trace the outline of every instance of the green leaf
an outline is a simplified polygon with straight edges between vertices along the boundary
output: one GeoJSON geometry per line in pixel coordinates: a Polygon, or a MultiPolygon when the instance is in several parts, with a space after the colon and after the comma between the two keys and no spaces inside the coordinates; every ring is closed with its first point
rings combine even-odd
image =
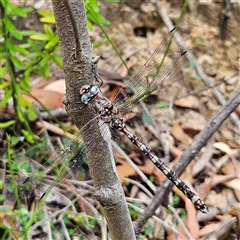
{"type": "Polygon", "coordinates": [[[95,22],[99,22],[97,23],[103,24],[108,26],[112,24],[99,13],[99,8],[98,4],[96,0],[88,0],[84,2],[85,6],[87,10],[87,17],[88,21],[95,22]],[[91,11],[88,10],[92,9],[91,10],[91,11]]]}
{"type": "Polygon", "coordinates": [[[52,13],[48,11],[42,10],[38,10],[37,13],[41,16],[47,17],[48,16],[53,16],[53,13],[52,13]]]}
{"type": "Polygon", "coordinates": [[[21,96],[18,97],[18,98],[21,105],[22,106],[26,108],[28,108],[32,107],[32,105],[28,100],[21,96]]]}
{"type": "Polygon", "coordinates": [[[164,101],[162,101],[158,103],[155,105],[155,108],[159,108],[157,109],[162,108],[168,108],[170,106],[170,102],[164,101]]]}
{"type": "Polygon", "coordinates": [[[45,64],[45,66],[44,64],[41,68],[40,65],[36,71],[36,73],[45,78],[45,79],[49,79],[49,74],[50,72],[48,64],[45,64]]]}
{"type": "Polygon", "coordinates": [[[201,81],[201,77],[197,74],[195,73],[191,75],[192,78],[198,81],[201,81]]]}
{"type": "Polygon", "coordinates": [[[9,88],[5,93],[4,97],[0,100],[0,107],[4,106],[8,101],[11,96],[12,96],[13,90],[12,88],[9,88]]]}
{"type": "Polygon", "coordinates": [[[10,39],[6,39],[6,48],[8,49],[11,54],[15,54],[15,46],[10,39]]]}
{"type": "Polygon", "coordinates": [[[19,44],[19,47],[26,49],[30,48],[31,47],[30,43],[25,43],[23,44],[19,44]]]}
{"type": "Polygon", "coordinates": [[[11,147],[13,147],[19,143],[20,139],[19,137],[13,136],[11,138],[11,147]]]}
{"type": "Polygon", "coordinates": [[[56,54],[57,53],[52,53],[51,58],[59,67],[63,68],[63,63],[61,57],[56,54]]]}
{"type": "Polygon", "coordinates": [[[1,90],[6,88],[6,87],[10,86],[11,82],[3,82],[0,84],[0,88],[1,90]]]}
{"type": "Polygon", "coordinates": [[[24,62],[19,60],[18,58],[12,55],[11,54],[10,58],[12,62],[17,69],[23,69],[24,67],[24,62]]]}
{"type": "Polygon", "coordinates": [[[52,39],[51,38],[49,35],[41,33],[37,33],[39,34],[32,35],[31,34],[30,39],[34,40],[45,41],[52,39]]]}
{"type": "Polygon", "coordinates": [[[129,187],[130,183],[129,179],[124,179],[124,183],[127,187],[128,185],[129,187]]]}
{"type": "Polygon", "coordinates": [[[105,37],[103,40],[96,42],[93,43],[93,48],[96,48],[101,46],[107,43],[108,41],[105,37]]]}
{"type": "Polygon", "coordinates": [[[8,1],[4,0],[2,0],[0,1],[3,7],[8,10],[9,9],[11,9],[11,5],[8,1]]]}
{"type": "Polygon", "coordinates": [[[14,37],[19,40],[22,40],[23,37],[21,31],[20,31],[16,29],[9,29],[10,32],[12,37],[14,37]]]}
{"type": "Polygon", "coordinates": [[[11,121],[4,122],[0,122],[0,128],[6,128],[14,124],[15,124],[15,120],[9,120],[11,121]]]}
{"type": "Polygon", "coordinates": [[[20,86],[18,85],[20,84],[15,84],[15,97],[18,98],[18,94],[19,96],[22,92],[22,90],[20,86]]]}
{"type": "Polygon", "coordinates": [[[12,29],[15,29],[15,27],[11,21],[7,18],[4,18],[3,21],[4,24],[6,29],[9,31],[12,29]]]}
{"type": "Polygon", "coordinates": [[[1,194],[0,195],[0,203],[1,203],[5,200],[5,196],[1,194]]]}
{"type": "Polygon", "coordinates": [[[24,122],[25,120],[25,118],[21,109],[19,105],[16,105],[16,109],[18,118],[21,122],[24,122]]]}
{"type": "Polygon", "coordinates": [[[58,37],[56,34],[45,46],[44,48],[47,49],[49,49],[57,45],[58,43],[58,37]]]}
{"type": "Polygon", "coordinates": [[[27,112],[27,116],[29,120],[30,121],[35,121],[38,117],[38,115],[36,111],[33,107],[31,107],[27,109],[26,114],[27,112]]]}
{"type": "MultiPolygon", "coordinates": [[[[8,71],[8,68],[6,67],[1,67],[0,70],[0,77],[4,76],[8,71]]],[[[1,87],[1,83],[0,85],[0,89],[3,89],[5,87],[1,87]]],[[[7,82],[6,81],[6,83],[7,83],[7,82]]],[[[9,83],[10,85],[10,82],[9,83]]]]}
{"type": "Polygon", "coordinates": [[[39,57],[42,57],[43,53],[43,52],[38,51],[40,52],[35,51],[32,53],[30,53],[28,57],[31,58],[35,58],[33,61],[28,62],[26,66],[28,66],[32,65],[36,62],[36,58],[39,57]],[[30,63],[32,64],[29,64],[30,63]]]}
{"type": "Polygon", "coordinates": [[[147,235],[151,235],[153,232],[153,228],[151,224],[147,221],[144,225],[143,228],[144,234],[147,235]]]}
{"type": "Polygon", "coordinates": [[[176,194],[174,194],[172,200],[172,205],[175,207],[177,207],[180,201],[180,199],[178,195],[176,194]]]}
{"type": "Polygon", "coordinates": [[[56,21],[55,20],[54,16],[48,16],[50,17],[46,17],[40,18],[40,22],[48,23],[55,24],[56,21]]]}
{"type": "Polygon", "coordinates": [[[44,17],[40,18],[40,22],[43,22],[55,24],[55,19],[53,13],[49,12],[50,11],[39,10],[37,11],[39,15],[43,16],[44,17]]]}
{"type": "Polygon", "coordinates": [[[22,36],[29,36],[39,33],[33,30],[22,30],[20,31],[22,36]]]}
{"type": "Polygon", "coordinates": [[[11,13],[15,14],[23,18],[26,18],[27,17],[27,13],[31,12],[33,9],[29,7],[27,8],[18,8],[18,7],[14,5],[10,6],[12,7],[11,11],[12,9],[11,13]]]}
{"type": "Polygon", "coordinates": [[[87,20],[87,25],[89,30],[92,30],[93,28],[93,26],[90,20],[88,18],[87,20]]]}
{"type": "Polygon", "coordinates": [[[150,182],[154,183],[155,177],[151,175],[150,177],[149,175],[149,178],[150,182]]]}
{"type": "Polygon", "coordinates": [[[22,128],[22,133],[25,137],[28,142],[32,144],[34,143],[34,139],[32,134],[27,131],[23,129],[22,128]]]}
{"type": "Polygon", "coordinates": [[[201,37],[197,37],[194,41],[195,46],[196,46],[202,41],[201,37]]]}
{"type": "Polygon", "coordinates": [[[30,76],[30,72],[31,74],[32,68],[30,67],[24,72],[24,76],[23,78],[19,78],[20,80],[20,84],[25,91],[30,92],[31,92],[31,86],[29,84],[30,76]]]}
{"type": "Polygon", "coordinates": [[[55,36],[53,31],[49,25],[45,24],[44,23],[43,29],[44,27],[44,32],[51,38],[55,36]]]}
{"type": "Polygon", "coordinates": [[[50,58],[50,55],[48,54],[46,54],[42,59],[39,64],[40,69],[41,68],[45,66],[45,64],[46,66],[50,58]]]}
{"type": "Polygon", "coordinates": [[[33,52],[42,53],[42,48],[44,47],[45,43],[46,42],[40,41],[31,40],[29,37],[28,42],[30,45],[33,51],[33,52]]]}
{"type": "MultiPolygon", "coordinates": [[[[8,207],[3,205],[1,208],[0,212],[3,213],[7,213],[12,212],[12,207],[8,207]]],[[[9,228],[9,230],[10,230],[10,229],[9,228]]]]}
{"type": "Polygon", "coordinates": [[[43,77],[46,79],[49,79],[50,70],[48,65],[47,64],[43,66],[45,67],[43,67],[41,72],[43,77]]]}
{"type": "Polygon", "coordinates": [[[32,91],[31,90],[31,88],[29,84],[30,77],[30,73],[31,74],[33,69],[32,66],[28,66],[25,72],[24,73],[24,77],[22,78],[20,78],[20,82],[22,86],[24,89],[25,90],[28,92],[32,91]]]}
{"type": "Polygon", "coordinates": [[[15,45],[15,49],[20,53],[23,55],[27,56],[31,53],[29,51],[23,48],[19,45],[15,45]]]}

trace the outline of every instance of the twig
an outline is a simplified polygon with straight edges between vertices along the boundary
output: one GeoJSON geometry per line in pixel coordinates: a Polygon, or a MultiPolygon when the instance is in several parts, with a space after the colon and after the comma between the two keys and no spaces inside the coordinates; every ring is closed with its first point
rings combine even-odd
{"type": "Polygon", "coordinates": [[[140,183],[139,182],[129,178],[125,178],[123,179],[130,183],[137,186],[139,188],[144,191],[144,193],[148,195],[148,197],[153,198],[154,197],[147,188],[146,188],[140,183]]]}
{"type": "Polygon", "coordinates": [[[191,234],[187,228],[183,221],[178,214],[175,209],[176,208],[173,208],[169,203],[168,207],[171,211],[175,217],[176,219],[176,221],[178,221],[180,226],[181,226],[183,230],[186,234],[187,235],[187,239],[193,239],[193,238],[191,234]]]}
{"type": "MultiPolygon", "coordinates": [[[[52,240],[52,234],[50,222],[50,217],[49,219],[48,213],[46,219],[47,231],[48,239],[51,240],[52,240]]],[[[44,208],[43,206],[45,213],[47,209],[45,204],[44,203],[44,208]]]]}
{"type": "Polygon", "coordinates": [[[62,232],[63,230],[63,234],[66,240],[71,240],[71,239],[68,232],[65,224],[62,218],[60,221],[62,232]]]}
{"type": "Polygon", "coordinates": [[[67,114],[65,109],[63,108],[54,108],[56,109],[51,109],[49,110],[50,114],[50,116],[48,112],[40,112],[39,115],[43,118],[41,119],[47,120],[52,119],[52,115],[53,116],[56,118],[64,118],[68,117],[68,114],[67,114]]]}
{"type": "MultiPolygon", "coordinates": [[[[183,154],[177,163],[173,166],[173,171],[180,176],[187,166],[191,161],[199,152],[213,134],[228,117],[240,103],[240,90],[239,88],[227,102],[215,115],[198,135],[197,135],[192,143],[183,154]]],[[[166,197],[172,189],[173,185],[167,178],[161,187],[163,188],[158,188],[157,192],[156,192],[154,201],[150,204],[149,204],[147,208],[144,212],[135,222],[135,232],[138,236],[142,227],[147,220],[147,219],[151,217],[159,206],[161,204],[165,201],[166,197]]]]}
{"type": "Polygon", "coordinates": [[[34,229],[36,229],[40,226],[44,224],[45,221],[56,217],[60,214],[64,212],[66,210],[73,204],[74,204],[75,201],[77,201],[77,198],[75,199],[68,205],[58,211],[57,211],[52,214],[46,216],[45,214],[44,218],[39,221],[38,221],[33,225],[32,225],[27,234],[28,238],[28,239],[32,239],[31,234],[32,233],[34,229]]]}
{"type": "MultiPolygon", "coordinates": [[[[180,235],[178,231],[173,227],[166,223],[166,222],[154,215],[152,217],[154,221],[155,221],[163,226],[164,226],[165,229],[168,229],[174,233],[178,236],[180,235]]],[[[144,210],[130,203],[128,203],[128,206],[134,209],[134,210],[139,212],[142,213],[144,212],[144,210]]]]}

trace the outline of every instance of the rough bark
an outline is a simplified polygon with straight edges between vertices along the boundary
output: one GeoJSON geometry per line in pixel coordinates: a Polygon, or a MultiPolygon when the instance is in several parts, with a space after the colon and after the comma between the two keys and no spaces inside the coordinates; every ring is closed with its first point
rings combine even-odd
{"type": "MultiPolygon", "coordinates": [[[[52,0],[57,29],[63,62],[66,84],[66,97],[64,102],[67,103],[66,108],[67,112],[72,117],[75,124],[80,129],[95,116],[88,106],[80,110],[81,106],[79,92],[80,87],[85,84],[93,84],[94,78],[92,71],[91,53],[92,47],[88,33],[86,21],[86,15],[83,0],[52,0]]],[[[95,133],[100,131],[96,123],[95,127],[91,127],[90,131],[82,136],[85,141],[89,140],[91,136],[95,136],[94,143],[97,142],[93,149],[87,154],[89,167],[96,192],[94,196],[101,204],[107,221],[110,234],[112,239],[127,239],[125,240],[135,239],[133,228],[122,188],[113,165],[113,156],[110,142],[105,140],[101,135],[95,133]]]]}

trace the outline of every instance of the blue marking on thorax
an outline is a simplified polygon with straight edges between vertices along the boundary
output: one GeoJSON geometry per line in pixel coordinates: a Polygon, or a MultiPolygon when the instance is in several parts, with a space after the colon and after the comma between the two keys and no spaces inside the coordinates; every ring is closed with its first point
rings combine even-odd
{"type": "Polygon", "coordinates": [[[91,99],[91,97],[89,93],[86,93],[82,95],[81,98],[81,102],[87,104],[91,99]]]}
{"type": "Polygon", "coordinates": [[[98,94],[99,90],[99,87],[97,85],[93,85],[90,90],[90,94],[94,96],[98,94]]]}
{"type": "Polygon", "coordinates": [[[83,94],[82,94],[81,98],[81,102],[85,104],[89,104],[87,103],[92,100],[98,93],[99,91],[99,87],[97,85],[93,85],[87,93],[83,94]]]}

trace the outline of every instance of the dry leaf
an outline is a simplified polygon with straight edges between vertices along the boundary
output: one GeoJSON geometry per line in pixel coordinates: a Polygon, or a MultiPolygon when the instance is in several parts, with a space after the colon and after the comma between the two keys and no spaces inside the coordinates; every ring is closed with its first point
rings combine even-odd
{"type": "Polygon", "coordinates": [[[193,96],[189,96],[185,98],[180,98],[175,100],[174,103],[177,106],[185,108],[194,109],[198,108],[199,104],[199,99],[197,97],[193,96]]]}
{"type": "Polygon", "coordinates": [[[222,151],[223,152],[228,154],[229,156],[231,154],[232,150],[226,143],[220,142],[216,142],[215,144],[214,142],[214,147],[222,151]]]}
{"type": "MultiPolygon", "coordinates": [[[[196,210],[194,206],[190,200],[186,198],[185,205],[187,213],[186,219],[184,221],[187,228],[193,238],[191,239],[198,239],[199,233],[199,229],[200,229],[196,216],[196,210]]],[[[187,235],[183,228],[181,224],[178,224],[178,230],[180,234],[181,237],[184,237],[183,236],[187,238],[187,235]]],[[[176,237],[175,233],[171,233],[168,237],[168,240],[175,239],[176,239],[176,237]]]]}
{"type": "Polygon", "coordinates": [[[175,99],[174,103],[176,106],[186,108],[191,108],[189,109],[193,108],[193,107],[192,103],[185,98],[181,98],[176,100],[175,99]]]}
{"type": "Polygon", "coordinates": [[[240,178],[236,178],[234,179],[229,181],[223,182],[223,184],[232,189],[233,189],[235,194],[238,199],[239,202],[240,200],[240,178]]]}
{"type": "Polygon", "coordinates": [[[66,136],[71,139],[75,138],[76,136],[67,132],[66,132],[61,128],[50,123],[46,121],[41,121],[43,122],[36,122],[36,124],[38,127],[42,127],[42,123],[46,129],[57,134],[58,135],[62,136],[66,136]]]}
{"type": "Polygon", "coordinates": [[[49,83],[47,86],[46,85],[43,89],[51,91],[54,91],[59,93],[63,95],[65,95],[66,91],[66,89],[65,80],[63,79],[59,80],[49,83]]]}
{"type": "MultiPolygon", "coordinates": [[[[63,107],[62,100],[63,94],[57,93],[59,92],[45,90],[41,89],[42,90],[37,89],[39,90],[32,90],[31,94],[42,103],[45,107],[50,108],[54,108],[63,107]]],[[[23,97],[27,99],[29,102],[34,103],[34,104],[39,106],[39,103],[30,96],[28,95],[23,94],[23,97]]]]}
{"type": "Polygon", "coordinates": [[[225,175],[229,175],[240,176],[240,169],[235,169],[233,164],[232,161],[228,161],[221,169],[221,170],[225,175]]]}
{"type": "Polygon", "coordinates": [[[143,173],[148,175],[152,175],[154,174],[154,170],[156,169],[155,165],[153,164],[151,160],[147,159],[145,162],[144,166],[139,166],[139,168],[143,173]]]}
{"type": "Polygon", "coordinates": [[[212,174],[211,179],[211,183],[212,187],[214,187],[219,184],[223,183],[223,182],[231,180],[235,178],[235,175],[220,175],[212,174]]]}
{"type": "Polygon", "coordinates": [[[115,168],[117,168],[118,175],[121,180],[122,182],[123,180],[121,179],[128,177],[135,175],[136,175],[136,171],[132,168],[130,164],[126,162],[125,162],[121,165],[119,165],[115,168]]]}
{"type": "Polygon", "coordinates": [[[179,141],[185,144],[185,145],[189,145],[192,141],[192,139],[184,132],[182,128],[179,124],[176,124],[172,126],[171,130],[171,134],[179,141]]]}

